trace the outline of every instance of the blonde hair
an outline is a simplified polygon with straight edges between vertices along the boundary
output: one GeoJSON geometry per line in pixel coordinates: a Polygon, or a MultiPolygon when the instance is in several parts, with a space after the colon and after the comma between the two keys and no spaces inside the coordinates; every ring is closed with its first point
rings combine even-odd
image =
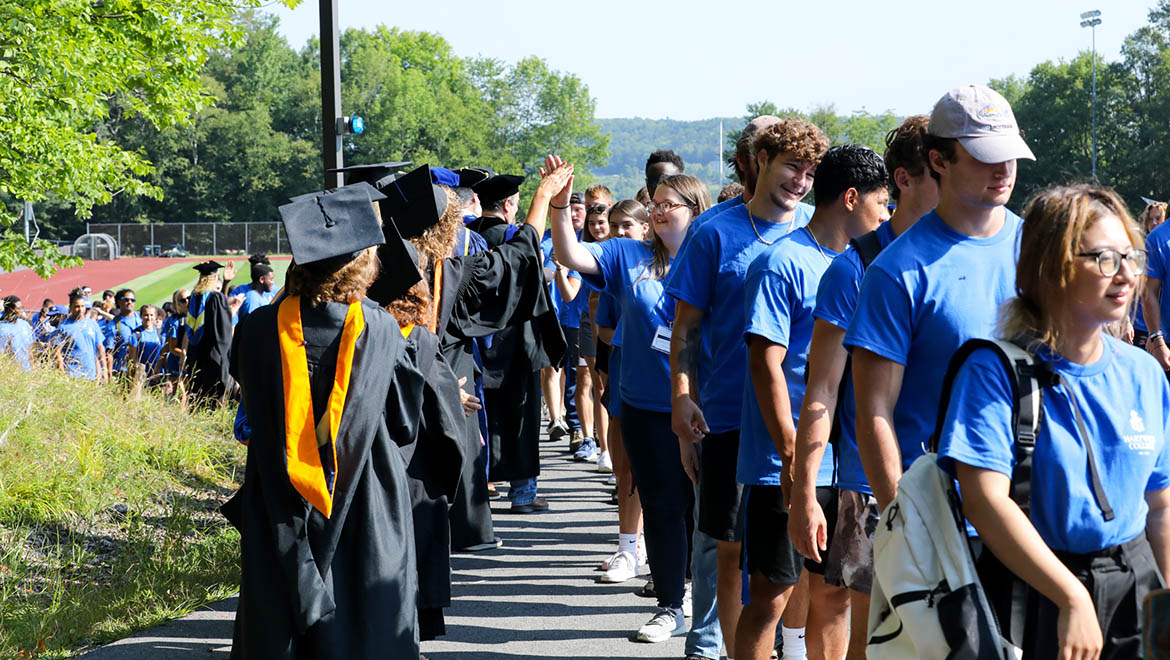
{"type": "MultiPolygon", "coordinates": [[[[692,212],[691,221],[711,206],[710,195],[705,185],[698,179],[690,175],[682,174],[664,176],[658,183],[659,188],[664,187],[669,188],[680,196],[692,212]]],[[[652,254],[651,261],[644,274],[655,279],[664,279],[669,270],[670,264],[670,254],[658,234],[654,233],[646,239],[652,254]]]]}
{"type": "Polygon", "coordinates": [[[1165,202],[1154,202],[1147,205],[1139,215],[1137,220],[1144,232],[1149,230],[1147,226],[1152,209],[1161,209],[1162,223],[1167,220],[1167,214],[1168,204],[1165,202]]]}
{"type": "Polygon", "coordinates": [[[218,270],[205,275],[201,275],[198,280],[192,291],[192,295],[201,294],[210,291],[214,291],[219,289],[218,282],[218,270]]]}
{"type": "MultiPolygon", "coordinates": [[[[1055,350],[1062,330],[1057,324],[1056,312],[1065,301],[1065,292],[1073,276],[1076,256],[1085,233],[1102,217],[1114,215],[1120,219],[1132,244],[1138,247],[1143,245],[1142,236],[1124,203],[1112,189],[1088,184],[1051,187],[1038,193],[1030,201],[1025,212],[1019,243],[1019,253],[1016,278],[1016,296],[1004,304],[1000,312],[999,330],[1002,337],[1011,340],[1027,340],[1034,348],[1042,346],[1055,350]]],[[[1130,304],[1139,297],[1141,278],[1130,304]]]]}
{"type": "Polygon", "coordinates": [[[362,251],[357,257],[335,270],[316,268],[315,264],[303,265],[293,264],[287,272],[285,289],[289,296],[303,296],[314,306],[326,302],[336,302],[347,303],[359,300],[364,297],[368,288],[378,275],[380,268],[376,245],[362,251]]]}
{"type": "Polygon", "coordinates": [[[607,205],[612,204],[613,197],[612,192],[608,187],[603,184],[593,184],[586,188],[585,195],[587,199],[591,197],[596,198],[604,198],[607,205]]]}

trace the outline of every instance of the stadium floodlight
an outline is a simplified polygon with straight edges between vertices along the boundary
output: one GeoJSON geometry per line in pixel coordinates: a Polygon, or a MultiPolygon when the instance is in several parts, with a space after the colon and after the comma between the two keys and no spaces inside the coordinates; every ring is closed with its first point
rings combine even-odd
{"type": "Polygon", "coordinates": [[[1090,11],[1084,12],[1080,14],[1080,18],[1085,19],[1089,19],[1098,17],[1102,14],[1100,10],[1092,10],[1090,11]]]}

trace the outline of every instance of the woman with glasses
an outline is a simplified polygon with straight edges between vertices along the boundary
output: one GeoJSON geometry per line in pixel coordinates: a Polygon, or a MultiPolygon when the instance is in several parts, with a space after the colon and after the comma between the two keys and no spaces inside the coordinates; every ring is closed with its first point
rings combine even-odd
{"type": "Polygon", "coordinates": [[[1021,232],[1015,297],[1003,306],[1000,328],[1003,337],[1029,347],[1056,377],[1043,388],[1041,421],[1031,465],[1030,515],[1009,498],[1014,459],[1013,379],[989,350],[977,349],[957,372],[941,436],[940,465],[957,476],[965,514],[993,556],[1028,585],[1022,644],[1025,658],[1135,658],[1141,655],[1141,604],[1145,594],[1164,585],[1162,574],[1170,564],[1170,444],[1170,387],[1160,366],[1145,352],[1103,332],[1102,327],[1127,315],[1146,265],[1141,235],[1121,200],[1112,191],[1088,184],[1044,190],[1028,206],[1021,232]]]}
{"type": "Polygon", "coordinates": [[[636,634],[640,642],[660,642],[685,632],[683,605],[692,524],[693,488],[678,459],[679,443],[671,428],[669,349],[675,302],[664,292],[663,283],[692,219],[711,205],[705,185],[690,175],[663,176],[655,190],[649,240],[614,239],[601,243],[581,243],[576,240],[566,212],[554,210],[567,203],[568,188],[553,204],[552,233],[555,249],[563,262],[617,297],[621,309],[623,354],[620,369],[621,423],[624,443],[641,498],[646,546],[660,609],[636,634]]]}

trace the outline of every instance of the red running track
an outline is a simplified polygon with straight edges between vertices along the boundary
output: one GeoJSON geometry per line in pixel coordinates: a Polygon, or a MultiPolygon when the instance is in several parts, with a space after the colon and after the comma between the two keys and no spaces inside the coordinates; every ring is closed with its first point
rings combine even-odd
{"type": "MultiPolygon", "coordinates": [[[[38,309],[43,298],[52,298],[56,304],[68,305],[68,293],[78,286],[90,286],[99,297],[101,291],[180,262],[199,262],[201,259],[183,258],[140,257],[136,258],[123,258],[113,261],[86,261],[81,267],[62,269],[47,280],[40,278],[34,271],[28,270],[0,274],[0,296],[14,294],[20,297],[25,307],[31,309],[38,309]]],[[[243,266],[246,277],[247,262],[242,259],[235,259],[238,265],[243,266]]]]}

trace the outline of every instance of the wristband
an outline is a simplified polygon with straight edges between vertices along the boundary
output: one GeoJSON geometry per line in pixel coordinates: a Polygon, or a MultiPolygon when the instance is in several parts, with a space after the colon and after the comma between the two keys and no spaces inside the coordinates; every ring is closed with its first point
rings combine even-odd
{"type": "Polygon", "coordinates": [[[1159,330],[1149,334],[1147,338],[1147,342],[1156,339],[1162,339],[1164,343],[1165,341],[1164,335],[1163,331],[1159,330]]]}
{"type": "Polygon", "coordinates": [[[555,205],[550,202],[550,207],[554,209],[563,210],[569,208],[570,205],[560,206],[555,205]]]}

